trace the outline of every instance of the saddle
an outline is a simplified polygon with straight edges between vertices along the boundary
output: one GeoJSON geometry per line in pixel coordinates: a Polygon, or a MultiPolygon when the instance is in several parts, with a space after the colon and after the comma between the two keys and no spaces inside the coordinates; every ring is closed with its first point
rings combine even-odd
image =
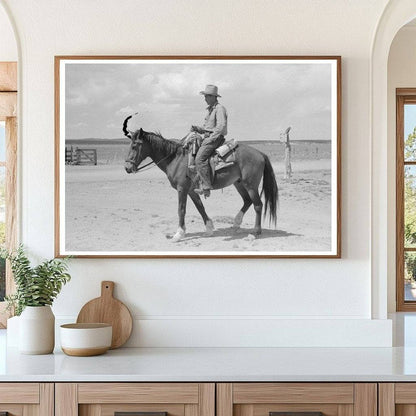
{"type": "Polygon", "coordinates": [[[210,164],[212,171],[213,175],[215,175],[215,172],[225,168],[234,164],[235,162],[235,150],[238,146],[238,144],[233,138],[216,149],[214,155],[210,157],[210,164]]]}
{"type": "MultiPolygon", "coordinates": [[[[215,177],[215,172],[230,166],[235,163],[235,150],[238,146],[238,144],[233,138],[220,146],[215,150],[214,154],[210,157],[209,162],[212,172],[212,176],[215,177]]],[[[188,166],[189,170],[194,170],[195,156],[200,146],[201,142],[197,137],[191,144],[190,142],[189,151],[188,166]]]]}

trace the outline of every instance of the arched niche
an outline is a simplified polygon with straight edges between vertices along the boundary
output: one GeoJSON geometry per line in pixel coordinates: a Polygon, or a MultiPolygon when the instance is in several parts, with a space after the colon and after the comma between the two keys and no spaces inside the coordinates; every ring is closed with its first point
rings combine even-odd
{"type": "Polygon", "coordinates": [[[372,319],[387,319],[388,263],[394,253],[389,252],[388,245],[389,234],[387,225],[389,216],[388,203],[389,199],[388,182],[388,95],[387,87],[388,79],[388,59],[390,47],[397,32],[406,24],[416,17],[416,2],[412,0],[392,0],[387,5],[379,21],[374,38],[371,53],[371,91],[370,102],[371,110],[370,114],[371,142],[372,149],[371,154],[371,171],[372,175],[371,196],[371,259],[372,281],[372,319]]]}

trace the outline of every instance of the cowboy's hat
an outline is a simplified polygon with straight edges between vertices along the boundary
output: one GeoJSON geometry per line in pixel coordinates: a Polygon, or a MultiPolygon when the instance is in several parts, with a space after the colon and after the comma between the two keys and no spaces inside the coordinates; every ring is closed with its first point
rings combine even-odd
{"type": "Polygon", "coordinates": [[[203,95],[211,95],[219,97],[221,97],[218,93],[218,86],[207,84],[204,91],[200,91],[200,94],[203,95]]]}

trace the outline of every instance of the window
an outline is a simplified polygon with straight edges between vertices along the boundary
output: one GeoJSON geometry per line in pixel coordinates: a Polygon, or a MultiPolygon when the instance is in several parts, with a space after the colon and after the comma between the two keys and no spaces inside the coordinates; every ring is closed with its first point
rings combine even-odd
{"type": "MultiPolygon", "coordinates": [[[[6,158],[5,151],[6,147],[5,136],[5,123],[0,121],[0,246],[5,246],[6,241],[5,234],[5,223],[6,219],[5,214],[5,196],[6,188],[5,190],[6,182],[5,184],[6,172],[6,158]]],[[[4,300],[5,293],[6,289],[6,274],[5,263],[3,259],[0,259],[0,302],[4,300]]]]}
{"type": "Polygon", "coordinates": [[[396,187],[396,228],[397,240],[396,260],[397,276],[396,282],[397,294],[397,311],[416,311],[416,88],[414,89],[397,89],[396,94],[397,109],[396,116],[396,130],[397,142],[396,146],[397,156],[396,187]]]}
{"type": "MultiPolygon", "coordinates": [[[[17,121],[16,117],[17,97],[17,64],[14,62],[0,62],[0,245],[9,249],[16,247],[17,239],[16,179],[17,169],[17,121]]],[[[4,312],[4,295],[13,292],[14,288],[10,267],[0,260],[0,327],[5,326],[6,315],[4,312]]]]}

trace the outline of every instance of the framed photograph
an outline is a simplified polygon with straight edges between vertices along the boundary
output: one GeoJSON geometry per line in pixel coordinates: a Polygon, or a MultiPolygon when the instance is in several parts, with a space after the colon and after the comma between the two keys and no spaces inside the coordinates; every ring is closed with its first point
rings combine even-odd
{"type": "Polygon", "coordinates": [[[341,165],[341,58],[337,56],[180,56],[176,57],[164,56],[56,56],[55,61],[55,124],[56,140],[55,253],[57,257],[71,255],[82,257],[175,257],[222,258],[341,257],[340,225],[341,165]]]}

